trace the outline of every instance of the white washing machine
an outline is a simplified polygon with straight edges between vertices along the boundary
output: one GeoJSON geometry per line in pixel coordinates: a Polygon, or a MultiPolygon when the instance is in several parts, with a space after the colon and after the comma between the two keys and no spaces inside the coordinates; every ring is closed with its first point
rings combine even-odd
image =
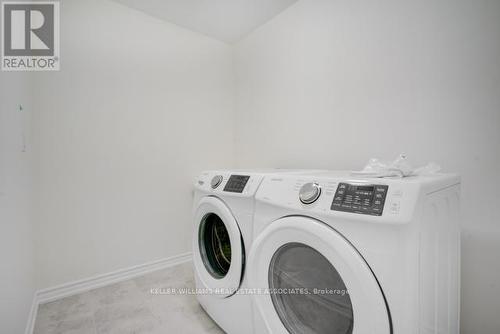
{"type": "Polygon", "coordinates": [[[399,179],[366,179],[354,178],[344,171],[295,176],[266,177],[257,191],[254,224],[255,237],[247,266],[249,286],[260,292],[252,296],[255,334],[329,334],[333,333],[376,334],[459,333],[459,299],[460,249],[459,204],[460,178],[456,175],[440,174],[399,179]]]}
{"type": "Polygon", "coordinates": [[[252,240],[253,226],[253,217],[255,200],[254,196],[264,176],[276,173],[300,173],[298,170],[254,170],[212,171],[204,172],[195,180],[194,213],[193,254],[194,272],[198,301],[210,316],[228,333],[248,334],[253,333],[252,311],[250,296],[239,292],[246,286],[246,260],[252,240]]]}

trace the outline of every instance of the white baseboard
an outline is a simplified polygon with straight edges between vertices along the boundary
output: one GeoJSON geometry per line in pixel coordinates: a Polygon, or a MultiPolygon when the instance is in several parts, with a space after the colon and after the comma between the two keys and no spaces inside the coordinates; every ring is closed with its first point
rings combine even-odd
{"type": "Polygon", "coordinates": [[[36,320],[38,308],[39,304],[37,298],[37,292],[35,292],[30,310],[26,327],[25,332],[25,334],[32,334],[34,330],[35,320],[36,320]]]}
{"type": "Polygon", "coordinates": [[[142,275],[190,261],[192,257],[192,253],[184,253],[179,255],[131,267],[122,269],[112,272],[64,284],[50,288],[40,290],[35,293],[27,325],[25,334],[32,334],[39,305],[88,291],[98,288],[134,278],[142,275]]]}

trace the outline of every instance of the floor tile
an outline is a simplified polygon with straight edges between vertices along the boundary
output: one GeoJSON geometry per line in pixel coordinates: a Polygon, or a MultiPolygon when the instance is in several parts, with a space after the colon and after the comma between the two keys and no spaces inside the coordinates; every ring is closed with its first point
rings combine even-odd
{"type": "Polygon", "coordinates": [[[47,322],[37,321],[35,325],[34,334],[96,334],[96,331],[93,316],[88,316],[80,317],[74,316],[74,317],[66,319],[56,322],[47,322]]]}
{"type": "Polygon", "coordinates": [[[94,317],[98,334],[122,334],[149,333],[153,333],[161,328],[161,321],[155,317],[146,305],[125,304],[113,305],[101,308],[96,312],[94,317]]]}
{"type": "Polygon", "coordinates": [[[203,310],[199,305],[194,295],[173,293],[174,294],[157,294],[151,293],[151,289],[195,288],[191,262],[151,273],[126,281],[93,290],[46,304],[40,305],[36,321],[34,334],[162,334],[171,333],[194,334],[220,334],[224,333],[203,310]]]}

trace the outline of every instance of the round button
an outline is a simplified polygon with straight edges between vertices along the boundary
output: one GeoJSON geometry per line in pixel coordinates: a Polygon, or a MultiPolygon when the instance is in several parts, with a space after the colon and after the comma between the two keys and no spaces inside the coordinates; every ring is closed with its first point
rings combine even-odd
{"type": "Polygon", "coordinates": [[[311,204],[313,203],[320,197],[321,193],[321,188],[319,184],[317,183],[305,183],[301,188],[299,194],[299,198],[302,203],[307,204],[311,204]]]}
{"type": "Polygon", "coordinates": [[[221,175],[217,175],[213,177],[211,181],[211,188],[214,189],[218,187],[222,182],[223,181],[223,177],[221,175]]]}

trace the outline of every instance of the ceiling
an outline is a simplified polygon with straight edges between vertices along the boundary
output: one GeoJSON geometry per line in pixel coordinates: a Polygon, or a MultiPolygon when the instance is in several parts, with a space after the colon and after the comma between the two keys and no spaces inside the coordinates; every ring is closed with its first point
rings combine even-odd
{"type": "Polygon", "coordinates": [[[114,0],[129,7],[145,12],[152,16],[165,20],[183,27],[212,37],[228,43],[234,43],[297,1],[298,0],[114,0]]]}

